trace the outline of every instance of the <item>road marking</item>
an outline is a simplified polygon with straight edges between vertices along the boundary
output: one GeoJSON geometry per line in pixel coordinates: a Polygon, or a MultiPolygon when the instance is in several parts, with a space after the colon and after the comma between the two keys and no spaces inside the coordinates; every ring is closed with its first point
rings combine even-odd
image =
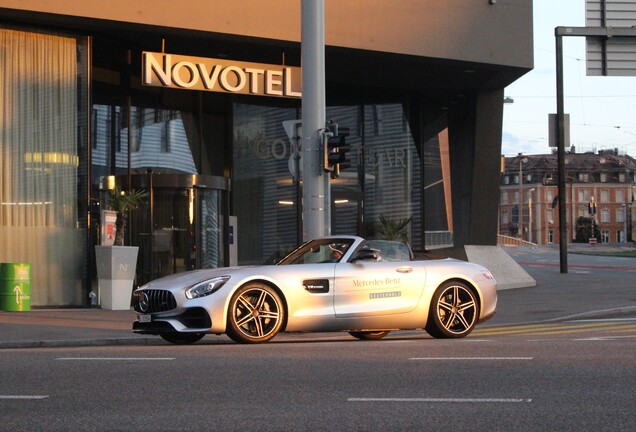
{"type": "Polygon", "coordinates": [[[517,361],[522,360],[524,361],[533,360],[533,357],[429,357],[425,358],[411,358],[408,360],[429,361],[453,361],[457,360],[462,361],[467,360],[474,361],[472,360],[487,361],[517,361]]]}
{"type": "Polygon", "coordinates": [[[502,335],[523,334],[534,335],[539,334],[543,335],[552,334],[579,333],[591,330],[602,331],[620,329],[629,329],[635,325],[628,322],[624,323],[611,323],[600,321],[580,323],[570,321],[571,325],[556,323],[520,325],[492,327],[486,327],[482,329],[478,329],[472,334],[479,337],[487,336],[502,335]]]}
{"type": "MultiPolygon", "coordinates": [[[[631,271],[636,270],[636,267],[620,266],[596,265],[580,265],[570,264],[569,268],[574,270],[578,269],[583,271],[588,270],[592,271],[597,270],[610,270],[631,271]]],[[[549,263],[527,262],[518,262],[516,263],[522,266],[545,267],[559,267],[560,263],[549,263]]]]}
{"type": "Polygon", "coordinates": [[[38,400],[45,399],[49,397],[48,395],[0,395],[0,399],[5,400],[38,400]]]}
{"type": "Polygon", "coordinates": [[[175,358],[127,358],[105,357],[67,357],[65,358],[57,358],[54,360],[63,361],[168,361],[175,360],[175,358]]]}
{"type": "Polygon", "coordinates": [[[348,398],[348,402],[412,402],[435,403],[527,403],[532,402],[532,399],[519,399],[497,398],[348,398]]]}

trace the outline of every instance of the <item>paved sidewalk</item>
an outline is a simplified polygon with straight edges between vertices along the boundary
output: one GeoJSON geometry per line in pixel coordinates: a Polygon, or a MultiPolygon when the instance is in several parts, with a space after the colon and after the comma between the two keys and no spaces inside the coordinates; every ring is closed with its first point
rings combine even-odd
{"type": "MultiPolygon", "coordinates": [[[[636,258],[593,257],[575,252],[590,252],[589,245],[572,246],[568,255],[569,273],[560,274],[558,248],[552,247],[509,247],[503,248],[538,282],[536,287],[500,291],[498,308],[496,316],[481,326],[506,325],[584,318],[623,316],[636,317],[636,258]]],[[[66,347],[79,346],[162,344],[162,340],[157,336],[133,334],[130,329],[136,315],[134,311],[107,311],[96,308],[88,309],[36,309],[26,312],[0,312],[0,348],[66,347]]],[[[220,339],[230,341],[224,336],[213,336],[220,339]]]]}

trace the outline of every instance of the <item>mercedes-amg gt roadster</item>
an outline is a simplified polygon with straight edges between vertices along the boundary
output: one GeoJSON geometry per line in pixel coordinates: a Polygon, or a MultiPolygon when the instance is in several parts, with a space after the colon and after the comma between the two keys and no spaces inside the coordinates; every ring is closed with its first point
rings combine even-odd
{"type": "Polygon", "coordinates": [[[344,331],[359,339],[380,339],[393,330],[424,329],[435,338],[461,338],[469,334],[476,324],[494,316],[497,302],[496,281],[490,272],[480,265],[452,259],[414,260],[410,247],[402,242],[364,239],[356,236],[330,236],[309,241],[294,250],[274,265],[252,266],[197,270],[176,274],[155,280],[134,291],[134,308],[139,314],[133,325],[133,333],[155,334],[172,343],[187,344],[196,342],[207,334],[226,334],[235,341],[243,343],[260,343],[268,341],[280,332],[321,332],[344,331]]]}

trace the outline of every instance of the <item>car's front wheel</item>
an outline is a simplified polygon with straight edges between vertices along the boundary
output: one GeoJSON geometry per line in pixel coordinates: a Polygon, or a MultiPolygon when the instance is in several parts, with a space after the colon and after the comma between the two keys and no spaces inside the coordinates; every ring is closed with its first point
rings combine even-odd
{"type": "Polygon", "coordinates": [[[193,344],[203,338],[206,335],[203,333],[181,333],[175,332],[173,333],[161,333],[160,336],[166,341],[174,344],[183,345],[193,344]]]}
{"type": "Polygon", "coordinates": [[[389,331],[350,331],[350,335],[358,339],[363,340],[378,340],[383,338],[389,334],[389,331]]]}
{"type": "Polygon", "coordinates": [[[260,343],[268,341],[276,335],[282,326],[285,312],[282,300],[276,291],[268,285],[257,283],[252,283],[239,288],[231,298],[228,313],[227,335],[236,342],[245,343],[260,343]]]}
{"type": "Polygon", "coordinates": [[[435,292],[432,299],[426,330],[431,336],[438,338],[461,338],[467,336],[473,329],[477,322],[479,311],[479,307],[477,299],[473,291],[464,283],[456,281],[451,281],[440,286],[435,292]]]}

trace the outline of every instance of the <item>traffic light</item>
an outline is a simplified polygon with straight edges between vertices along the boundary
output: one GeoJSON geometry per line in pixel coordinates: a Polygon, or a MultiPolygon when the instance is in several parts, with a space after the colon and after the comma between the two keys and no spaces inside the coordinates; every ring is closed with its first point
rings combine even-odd
{"type": "Polygon", "coordinates": [[[323,148],[324,154],[323,161],[323,165],[325,172],[330,172],[332,178],[337,178],[340,174],[340,170],[352,166],[345,155],[350,151],[350,146],[346,142],[346,137],[349,136],[349,128],[339,127],[336,123],[331,123],[329,132],[328,132],[323,135],[323,148]]]}

